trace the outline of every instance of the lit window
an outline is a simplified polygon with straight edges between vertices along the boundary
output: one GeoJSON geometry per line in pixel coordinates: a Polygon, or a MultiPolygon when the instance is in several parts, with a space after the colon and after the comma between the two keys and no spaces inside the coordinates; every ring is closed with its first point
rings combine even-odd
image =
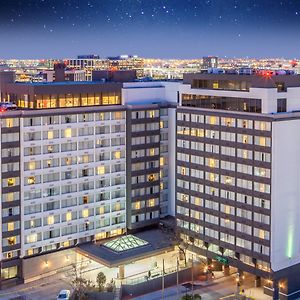
{"type": "Polygon", "coordinates": [[[152,147],[149,151],[150,156],[154,156],[155,154],[155,149],[153,148],[152,147]]]}
{"type": "Polygon", "coordinates": [[[155,111],[153,110],[151,111],[149,111],[149,116],[150,118],[154,118],[155,116],[155,111]]]}
{"type": "Polygon", "coordinates": [[[7,239],[8,245],[10,245],[11,246],[16,244],[16,237],[14,236],[12,237],[8,237],[7,239]]]}
{"type": "Polygon", "coordinates": [[[71,212],[67,212],[66,215],[66,221],[71,221],[72,219],[72,213],[71,212]]]}
{"type": "Polygon", "coordinates": [[[30,178],[29,176],[27,180],[28,184],[35,184],[35,178],[36,180],[35,176],[30,176],[30,178]]]}
{"type": "Polygon", "coordinates": [[[15,178],[8,178],[7,181],[8,186],[14,186],[16,181],[15,182],[15,178]]]}
{"type": "Polygon", "coordinates": [[[155,206],[155,199],[150,199],[148,202],[148,206],[151,207],[155,206]]]}
{"type": "Polygon", "coordinates": [[[36,166],[36,162],[34,161],[30,162],[29,162],[28,166],[29,170],[34,170],[36,166]]]}
{"type": "Polygon", "coordinates": [[[121,157],[121,152],[120,151],[116,151],[114,154],[114,159],[120,159],[121,157]]]}
{"type": "Polygon", "coordinates": [[[213,89],[219,89],[219,83],[217,82],[213,82],[213,89]]]}
{"type": "Polygon", "coordinates": [[[97,169],[97,174],[100,175],[104,175],[105,173],[105,167],[103,166],[98,166],[97,169]]]}
{"type": "Polygon", "coordinates": [[[148,177],[148,181],[151,182],[156,180],[156,176],[154,174],[150,174],[148,177]]]}
{"type": "Polygon", "coordinates": [[[35,233],[36,234],[31,234],[26,237],[27,244],[28,243],[33,243],[37,242],[37,234],[35,233]]]}
{"type": "Polygon", "coordinates": [[[15,229],[14,222],[10,222],[8,223],[7,224],[7,230],[9,231],[13,231],[15,229]]]}
{"type": "Polygon", "coordinates": [[[48,225],[50,225],[54,224],[54,216],[48,216],[47,223],[48,221],[48,225]]]}
{"type": "Polygon", "coordinates": [[[72,136],[72,129],[71,128],[67,128],[66,130],[65,128],[64,134],[66,138],[71,138],[72,136]]]}
{"type": "Polygon", "coordinates": [[[6,127],[13,127],[13,119],[7,119],[5,120],[6,122],[6,127]]]}
{"type": "Polygon", "coordinates": [[[140,209],[141,208],[141,204],[139,200],[138,202],[135,202],[134,207],[136,209],[140,209]]]}
{"type": "Polygon", "coordinates": [[[262,146],[266,146],[266,138],[264,137],[260,137],[259,140],[259,145],[262,146]]]}
{"type": "Polygon", "coordinates": [[[100,206],[102,207],[99,207],[99,214],[104,214],[105,212],[104,206],[100,206]]]}
{"type": "Polygon", "coordinates": [[[85,218],[87,218],[89,215],[88,209],[84,209],[82,212],[82,216],[85,218]]]}
{"type": "Polygon", "coordinates": [[[160,166],[164,166],[164,157],[160,157],[160,166]]]}
{"type": "Polygon", "coordinates": [[[53,139],[54,137],[53,131],[48,131],[48,139],[53,139]]]}

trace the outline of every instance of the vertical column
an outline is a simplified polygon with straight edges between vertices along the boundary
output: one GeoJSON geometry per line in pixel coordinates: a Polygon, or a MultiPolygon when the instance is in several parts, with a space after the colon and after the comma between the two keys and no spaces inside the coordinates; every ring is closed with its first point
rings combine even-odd
{"type": "Polygon", "coordinates": [[[124,279],[125,277],[125,266],[124,265],[120,265],[119,268],[119,277],[120,279],[124,279]]]}
{"type": "Polygon", "coordinates": [[[223,270],[224,276],[229,276],[230,274],[230,269],[229,265],[223,265],[223,270]]]}

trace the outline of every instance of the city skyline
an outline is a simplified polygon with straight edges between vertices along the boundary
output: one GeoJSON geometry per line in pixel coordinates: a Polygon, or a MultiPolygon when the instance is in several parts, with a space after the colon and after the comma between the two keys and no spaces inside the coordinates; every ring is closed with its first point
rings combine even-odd
{"type": "Polygon", "coordinates": [[[232,0],[226,2],[217,0],[198,1],[194,0],[182,1],[155,0],[151,1],[136,0],[100,1],[93,0],[80,2],[72,0],[60,2],[56,0],[14,1],[0,5],[0,38],[5,41],[5,47],[0,48],[0,58],[30,59],[35,58],[55,58],[74,57],[78,54],[95,53],[103,57],[125,53],[137,54],[142,57],[173,58],[195,58],[207,55],[217,55],[221,57],[285,57],[296,58],[300,43],[296,38],[300,22],[300,1],[265,1],[249,0],[244,1],[232,0]]]}

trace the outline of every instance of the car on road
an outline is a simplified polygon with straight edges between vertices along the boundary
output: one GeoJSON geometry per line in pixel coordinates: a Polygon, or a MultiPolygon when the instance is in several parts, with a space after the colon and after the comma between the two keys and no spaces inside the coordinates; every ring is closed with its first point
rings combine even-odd
{"type": "Polygon", "coordinates": [[[58,295],[57,298],[57,300],[69,300],[70,298],[70,294],[71,294],[70,290],[61,290],[58,295]]]}

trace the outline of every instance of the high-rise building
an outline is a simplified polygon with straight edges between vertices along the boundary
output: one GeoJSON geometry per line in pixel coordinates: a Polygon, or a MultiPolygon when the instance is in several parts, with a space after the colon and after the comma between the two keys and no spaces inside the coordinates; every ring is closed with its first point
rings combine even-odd
{"type": "Polygon", "coordinates": [[[300,124],[299,102],[300,76],[281,72],[265,71],[249,75],[200,73],[184,75],[184,82],[84,82],[14,83],[14,73],[0,72],[1,102],[15,102],[20,109],[13,111],[2,111],[0,116],[1,156],[1,257],[2,285],[23,280],[35,258],[47,256],[51,253],[87,242],[111,237],[157,225],[162,217],[172,215],[176,217],[178,231],[194,255],[222,264],[225,272],[230,268],[236,268],[238,273],[247,272],[256,275],[256,285],[264,285],[264,291],[275,299],[296,299],[300,293],[298,277],[300,270],[299,188],[300,142],[298,131],[300,124]]]}
{"type": "Polygon", "coordinates": [[[138,228],[158,224],[160,217],[170,214],[166,180],[168,168],[168,108],[173,107],[166,102],[166,91],[170,94],[169,98],[176,99],[176,89],[172,83],[147,83],[85,82],[14,83],[12,74],[1,72],[1,102],[14,101],[20,109],[13,111],[2,111],[0,116],[1,186],[0,190],[1,198],[1,286],[23,281],[35,264],[30,262],[32,258],[85,243],[119,235],[138,228]],[[137,131],[139,123],[144,129],[142,133],[137,131]]]}
{"type": "Polygon", "coordinates": [[[300,125],[299,103],[296,95],[300,95],[300,77],[293,75],[275,75],[268,71],[255,75],[238,75],[190,74],[185,76],[180,92],[180,104],[177,110],[177,189],[176,212],[177,224],[182,236],[195,252],[212,260],[222,261],[225,267],[234,266],[239,270],[239,274],[249,272],[256,275],[256,284],[261,285],[261,278],[267,279],[264,289],[267,294],[274,294],[274,299],[296,299],[300,294],[300,288],[297,276],[300,272],[299,233],[299,195],[298,172],[300,163],[299,152],[300,143],[297,132],[300,125]]]}

